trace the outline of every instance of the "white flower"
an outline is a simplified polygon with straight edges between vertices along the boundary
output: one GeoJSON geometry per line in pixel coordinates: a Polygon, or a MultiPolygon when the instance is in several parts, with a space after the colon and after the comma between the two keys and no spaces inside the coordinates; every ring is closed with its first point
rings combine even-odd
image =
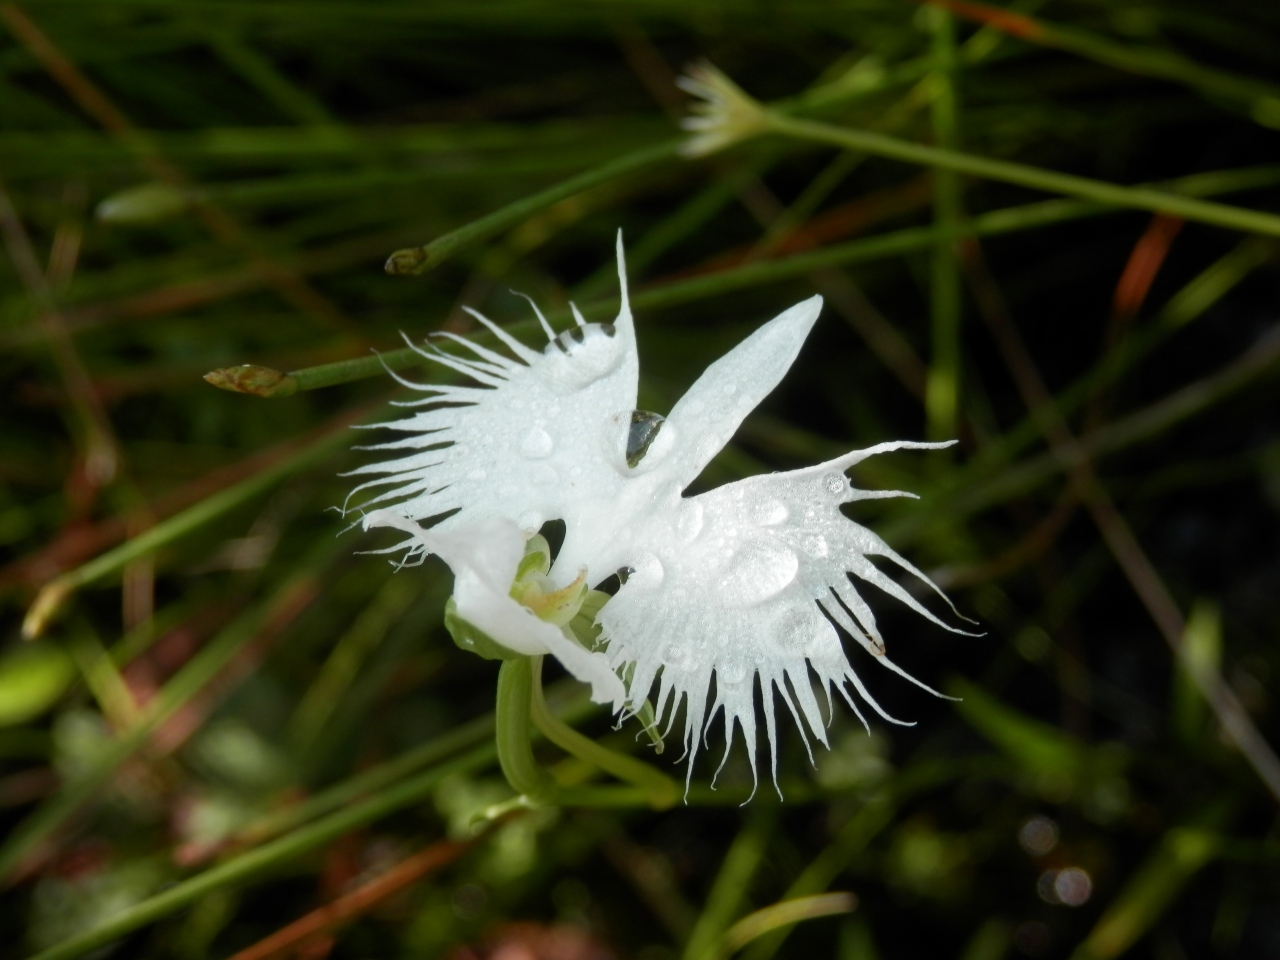
{"type": "Polygon", "coordinates": [[[887,442],[802,470],[751,477],[690,498],[682,494],[791,366],[822,305],[816,296],[784,311],[707,369],[665,418],[636,410],[638,361],[619,233],[617,252],[622,301],[614,324],[588,324],[575,312],[577,325],[558,336],[538,313],[550,343],[540,352],[528,348],[478,313],[469,311],[517,357],[512,358],[445,333],[472,353],[464,359],[427,346],[422,356],[476,379],[482,386],[407,385],[430,396],[401,404],[423,408],[412,416],[383,425],[406,436],[371,448],[396,453],[395,457],[354,471],[380,476],[356,488],[389,487],[366,505],[365,527],[390,526],[408,533],[407,562],[436,552],[454,569],[457,612],[502,644],[520,653],[553,653],[577,677],[591,683],[596,700],[635,711],[652,693],[657,716],[672,723],[683,701],[685,749],[691,766],[707,726],[723,710],[727,752],[740,726],[755,770],[756,684],[761,688],[771,768],[776,778],[775,689],[800,728],[827,745],[825,723],[810,675],[815,673],[830,712],[836,690],[863,720],[846,684],[888,721],[849,663],[833,623],[844,629],[883,666],[907,677],[888,657],[873,614],[848,574],[873,584],[940,626],[963,633],[939,620],[868,558],[883,557],[942,592],[874,533],[844,517],[839,506],[852,501],[912,494],[853,489],[843,472],[868,456],[897,449],[939,449],[948,443],[887,442]],[[588,651],[508,596],[524,538],[550,518],[565,521],[565,539],[550,571],[551,582],[565,584],[585,568],[590,584],[621,571],[625,582],[598,614],[603,652],[588,651]],[[438,517],[429,531],[417,523],[438,517]],[[715,700],[707,704],[714,674],[715,700]]]}

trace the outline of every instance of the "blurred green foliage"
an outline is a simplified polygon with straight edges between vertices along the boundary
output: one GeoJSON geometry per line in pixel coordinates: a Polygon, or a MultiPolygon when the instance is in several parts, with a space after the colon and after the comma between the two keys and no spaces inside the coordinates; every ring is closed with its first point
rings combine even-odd
{"type": "MultiPolygon", "coordinates": [[[[6,384],[0,440],[0,576],[9,624],[0,653],[0,862],[7,877],[0,927],[22,954],[212,958],[524,955],[546,958],[850,957],[1256,957],[1280,954],[1274,681],[1280,670],[1280,273],[1268,225],[1280,211],[1280,9],[1246,0],[1017,0],[999,8],[887,0],[534,2],[35,0],[0,6],[0,372],[6,384]],[[643,367],[641,407],[665,411],[710,360],[785,306],[820,291],[825,312],[793,371],[698,483],[808,464],[886,439],[958,435],[954,454],[895,454],[857,467],[859,485],[915,490],[921,501],[860,503],[857,514],[934,576],[987,633],[961,641],[878,604],[894,660],[963,700],[940,702],[849,654],[886,709],[917,724],[863,729],[838,706],[815,768],[790,732],[779,765],[784,802],[752,787],[745,756],[733,755],[715,784],[699,764],[686,803],[661,812],[547,742],[534,749],[565,789],[563,805],[519,810],[497,768],[492,709],[497,667],[453,646],[442,624],[450,577],[438,562],[394,573],[338,515],[361,434],[399,393],[382,364],[424,377],[399,334],[475,333],[466,304],[531,337],[522,290],[564,323],[571,297],[594,319],[613,315],[612,236],[626,234],[643,367]],[[698,161],[679,156],[680,69],[703,56],[800,125],[698,161]],[[1051,196],[996,177],[992,161],[1149,191],[1051,196]],[[981,159],[941,171],[863,151],[870,133],[981,159]],[[1245,232],[1160,214],[1160,195],[1215,203],[1245,232]],[[383,262],[404,249],[419,277],[387,276],[383,262]]],[[[550,712],[602,743],[683,776],[672,750],[656,757],[636,720],[615,731],[568,681],[551,682],[550,712]]]]}

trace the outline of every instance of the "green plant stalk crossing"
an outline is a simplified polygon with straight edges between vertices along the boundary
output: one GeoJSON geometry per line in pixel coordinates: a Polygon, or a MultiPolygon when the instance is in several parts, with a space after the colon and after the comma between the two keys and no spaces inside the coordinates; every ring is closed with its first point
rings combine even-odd
{"type": "Polygon", "coordinates": [[[1144,187],[1128,187],[1030,166],[910,142],[872,132],[793,118],[766,111],[769,131],[776,134],[858,150],[905,162],[948,170],[1053,193],[1063,194],[1110,205],[1170,214],[1194,221],[1244,231],[1280,237],[1280,216],[1164,192],[1144,187]]]}
{"type": "Polygon", "coordinates": [[[398,275],[420,275],[468,248],[524,220],[541,210],[593,187],[676,156],[683,141],[682,137],[639,149],[507,206],[419,247],[407,248],[392,253],[386,262],[386,272],[398,275]]]}
{"type": "Polygon", "coordinates": [[[101,926],[60,943],[36,955],[30,960],[71,960],[91,952],[129,933],[172,914],[211,892],[258,875],[314,850],[347,833],[424,799],[444,780],[453,775],[473,772],[491,763],[494,755],[494,745],[486,744],[450,762],[395,786],[389,787],[373,797],[209,869],[129,908],[101,926]]]}

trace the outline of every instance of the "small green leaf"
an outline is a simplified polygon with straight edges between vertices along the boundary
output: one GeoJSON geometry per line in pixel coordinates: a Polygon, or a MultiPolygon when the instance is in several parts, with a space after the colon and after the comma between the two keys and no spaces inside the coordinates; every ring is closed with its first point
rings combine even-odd
{"type": "Polygon", "coordinates": [[[455,601],[451,596],[445,604],[444,623],[454,642],[459,648],[476,654],[486,659],[497,660],[512,660],[523,656],[496,641],[457,614],[455,601]]]}
{"type": "Polygon", "coordinates": [[[11,726],[26,722],[42,714],[55,704],[75,675],[75,668],[69,656],[59,648],[49,644],[30,644],[17,648],[0,659],[0,726],[11,726]]]}

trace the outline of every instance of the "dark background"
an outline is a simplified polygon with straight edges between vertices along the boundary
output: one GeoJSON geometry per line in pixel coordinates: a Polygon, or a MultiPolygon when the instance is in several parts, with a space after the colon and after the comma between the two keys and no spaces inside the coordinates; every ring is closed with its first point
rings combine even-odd
{"type": "MultiPolygon", "coordinates": [[[[903,0],[767,3],[64,2],[0,5],[0,163],[8,256],[0,260],[0,583],[8,616],[0,662],[0,804],[9,877],[0,926],[17,953],[34,953],[122,915],[173,885],[382,795],[463,755],[479,758],[383,815],[370,815],[136,925],[115,956],[230,957],[337,897],[359,901],[346,927],[287,945],[307,957],[490,956],[666,958],[716,955],[719,934],[747,913],[800,894],[853,890],[858,908],[746,946],[747,957],[1257,957],[1280,954],[1277,800],[1220,723],[1224,696],[1265,739],[1279,738],[1272,693],[1280,664],[1280,422],[1275,241],[1137,209],[1102,209],[1054,224],[794,273],[789,279],[692,297],[675,285],[944,220],[929,170],[772,137],[699,161],[670,156],[515,219],[419,278],[387,276],[382,261],[624,154],[673,138],[687,99],[672,82],[688,62],[705,57],[766,103],[861,76],[813,116],[918,142],[947,141],[935,103],[950,82],[960,150],[1125,185],[1223,172],[1214,201],[1270,212],[1280,199],[1280,10],[1256,2],[1034,2],[1010,6],[1052,27],[1038,32],[975,7],[954,18],[903,0]],[[472,818],[510,793],[470,722],[491,712],[496,666],[454,648],[439,623],[449,575],[437,562],[395,575],[336,514],[360,458],[347,425],[384,417],[394,386],[384,374],[270,399],[214,390],[200,376],[242,362],[290,372],[400,347],[399,332],[472,331],[463,303],[532,336],[520,289],[564,323],[568,299],[613,312],[612,235],[627,236],[633,295],[678,293],[636,308],[644,407],[665,412],[707,364],[776,312],[819,290],[828,304],[796,366],[697,485],[804,465],[887,439],[959,436],[952,453],[893,453],[855,469],[855,484],[914,490],[922,500],[862,504],[854,514],[935,578],[986,635],[955,638],[867,590],[896,662],[964,701],[942,702],[881,671],[851,644],[850,659],[887,710],[918,725],[862,727],[840,706],[813,769],[794,730],[783,735],[780,805],[767,789],[739,808],[751,776],[739,751],[709,793],[673,810],[555,808],[507,819],[440,868],[375,897],[368,884],[406,858],[471,835],[472,818]],[[102,555],[121,558],[59,606],[35,645],[20,639],[21,619],[46,585],[102,555]],[[960,350],[958,407],[928,424],[922,394],[953,336],[960,350]],[[194,521],[138,555],[108,553],[175,515],[194,521]],[[1197,691],[1168,638],[1219,692],[1216,711],[1197,691]],[[897,368],[885,363],[884,327],[907,349],[897,368]],[[960,46],[954,73],[943,71],[949,29],[960,46]]],[[[1047,200],[1024,188],[961,177],[961,218],[1047,200]]],[[[637,753],[636,729],[592,713],[579,728],[637,753]]],[[[583,773],[550,748],[539,754],[568,778],[583,773]]],[[[673,749],[652,761],[684,779],[673,749]]]]}

